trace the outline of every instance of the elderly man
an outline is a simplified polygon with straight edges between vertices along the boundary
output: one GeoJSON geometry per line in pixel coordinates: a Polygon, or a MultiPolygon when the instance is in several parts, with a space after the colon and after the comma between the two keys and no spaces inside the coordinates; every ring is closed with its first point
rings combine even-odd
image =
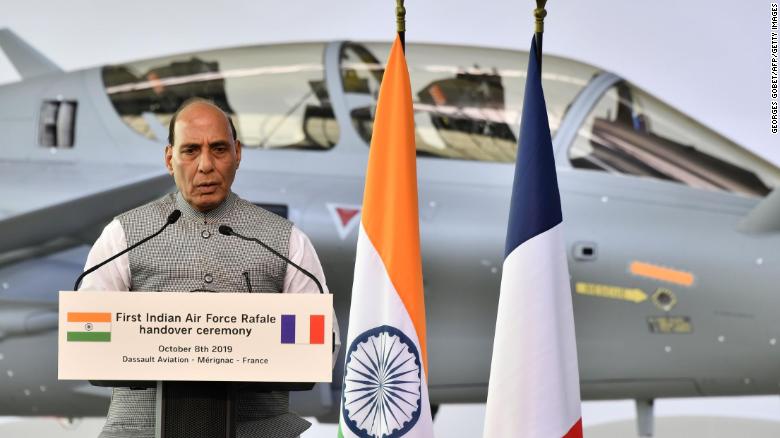
{"type": "MultiPolygon", "coordinates": [[[[230,190],[242,156],[241,144],[230,118],[212,102],[202,99],[193,99],[184,103],[170,121],[169,144],[165,150],[165,164],[179,191],[123,214],[109,223],[90,251],[86,265],[91,266],[155,232],[175,208],[182,212],[182,218],[160,235],[85,278],[81,290],[174,291],[239,291],[300,293],[318,291],[314,281],[257,245],[218,234],[218,227],[223,224],[260,239],[312,273],[325,286],[323,271],[310,240],[290,222],[240,198],[230,190]]],[[[288,392],[238,394],[237,407],[238,437],[293,437],[299,435],[311,425],[288,410],[288,392]]],[[[155,390],[132,390],[128,388],[115,388],[104,428],[100,437],[154,437],[155,390]]]]}

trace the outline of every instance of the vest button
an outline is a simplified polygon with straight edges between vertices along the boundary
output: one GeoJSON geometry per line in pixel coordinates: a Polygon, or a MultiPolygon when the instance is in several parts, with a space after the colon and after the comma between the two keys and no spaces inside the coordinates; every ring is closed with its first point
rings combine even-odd
{"type": "Polygon", "coordinates": [[[201,234],[204,239],[208,239],[211,235],[211,233],[207,230],[203,230],[201,234]]]}
{"type": "Polygon", "coordinates": [[[204,277],[204,282],[207,283],[211,283],[213,280],[213,278],[211,274],[205,274],[204,277]]]}

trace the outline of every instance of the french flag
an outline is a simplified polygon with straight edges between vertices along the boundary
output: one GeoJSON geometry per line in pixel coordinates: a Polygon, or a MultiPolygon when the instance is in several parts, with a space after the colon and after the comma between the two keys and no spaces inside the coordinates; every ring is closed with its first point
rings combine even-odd
{"type": "Polygon", "coordinates": [[[310,345],[317,344],[324,344],[324,315],[307,315],[303,316],[292,314],[283,314],[281,317],[281,344],[306,344],[310,345]]]}
{"type": "Polygon", "coordinates": [[[537,47],[534,39],[530,52],[521,124],[519,150],[513,186],[490,376],[484,433],[484,437],[582,437],[578,367],[570,283],[562,226],[562,214],[553,151],[541,81],[541,67],[537,59],[537,47]]]}

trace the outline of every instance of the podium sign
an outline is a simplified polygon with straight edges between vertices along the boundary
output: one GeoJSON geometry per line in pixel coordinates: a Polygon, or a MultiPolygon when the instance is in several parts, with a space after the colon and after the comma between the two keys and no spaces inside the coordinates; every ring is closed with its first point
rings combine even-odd
{"type": "Polygon", "coordinates": [[[324,294],[124,292],[75,292],[61,291],[59,297],[58,379],[64,380],[234,381],[261,382],[330,382],[332,365],[332,295],[324,294]]]}

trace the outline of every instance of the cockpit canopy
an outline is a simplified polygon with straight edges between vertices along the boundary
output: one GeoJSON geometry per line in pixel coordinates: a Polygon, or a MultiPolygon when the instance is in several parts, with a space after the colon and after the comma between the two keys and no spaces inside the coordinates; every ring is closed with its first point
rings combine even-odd
{"type": "MultiPolygon", "coordinates": [[[[186,99],[196,96],[211,99],[230,114],[245,147],[267,149],[290,148],[325,151],[339,144],[340,130],[330,99],[343,99],[349,111],[349,125],[369,146],[378,92],[390,46],[386,43],[342,43],[339,54],[339,72],[341,87],[337,96],[331,96],[326,86],[323,59],[326,44],[309,43],[244,47],[173,56],[102,68],[105,89],[117,113],[130,128],[151,140],[162,141],[154,132],[165,132],[173,112],[186,99]]],[[[780,183],[780,172],[774,166],[627,82],[621,80],[603,95],[582,124],[574,141],[568,146],[568,164],[574,168],[659,179],[702,189],[725,191],[750,196],[764,196],[780,183]]],[[[417,152],[422,157],[504,163],[515,161],[528,53],[497,49],[410,43],[406,51],[414,102],[417,152]]],[[[564,121],[568,108],[599,71],[595,67],[552,56],[545,58],[542,78],[552,136],[564,121]]]]}
{"type": "Polygon", "coordinates": [[[188,98],[196,96],[211,99],[231,115],[240,138],[246,147],[274,148],[330,149],[338,142],[339,132],[325,87],[322,62],[323,44],[290,44],[282,45],[236,48],[147,60],[116,66],[108,66],[103,69],[103,79],[106,90],[115,108],[125,123],[140,134],[152,140],[165,141],[156,137],[150,124],[158,123],[166,128],[175,110],[188,98]]]}

